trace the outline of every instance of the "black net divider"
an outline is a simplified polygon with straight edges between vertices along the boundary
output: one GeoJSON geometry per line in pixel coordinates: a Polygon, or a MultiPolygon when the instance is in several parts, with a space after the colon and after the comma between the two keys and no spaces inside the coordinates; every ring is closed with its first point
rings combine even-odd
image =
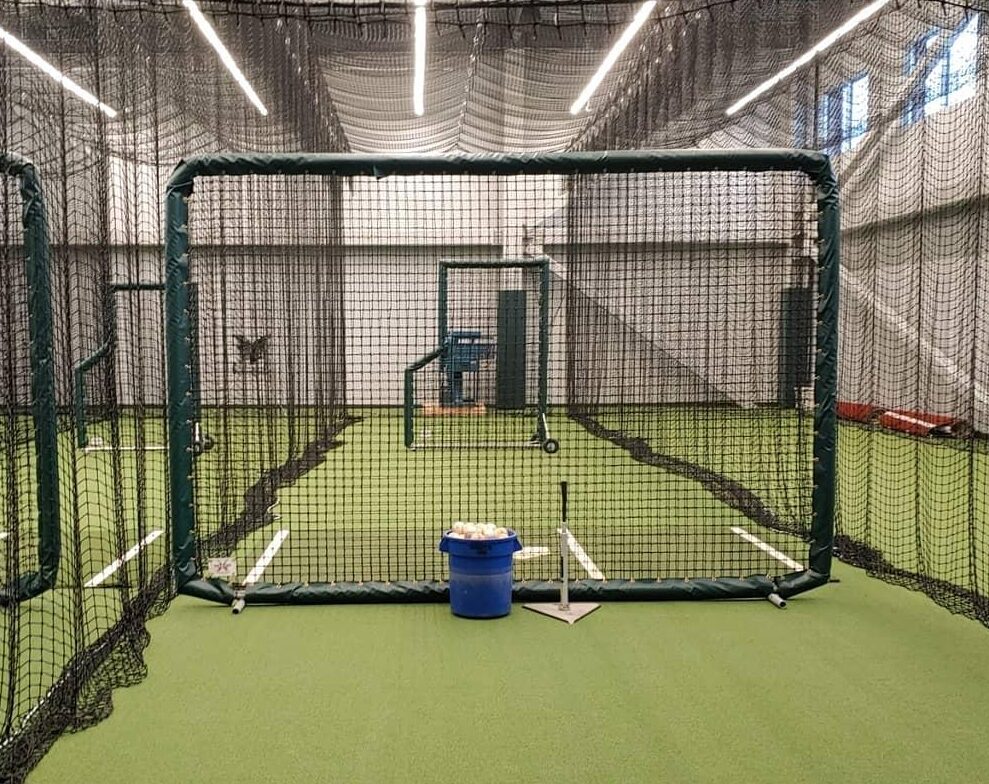
{"type": "Polygon", "coordinates": [[[91,438],[88,425],[91,419],[86,390],[86,376],[102,363],[112,362],[117,340],[116,294],[140,292],[162,293],[165,287],[163,283],[144,281],[136,282],[111,282],[107,287],[104,304],[103,321],[106,330],[105,339],[92,353],[82,359],[73,366],[73,403],[75,411],[76,443],[77,448],[90,452],[139,449],[164,450],[164,444],[142,444],[137,446],[106,443],[101,439],[97,440],[91,438]]]}
{"type": "MultiPolygon", "coordinates": [[[[333,204],[314,226],[325,232],[327,213],[333,221],[334,243],[355,229],[346,222],[356,217],[339,195],[349,193],[360,208],[366,191],[402,179],[429,205],[430,219],[438,221],[468,192],[463,182],[488,178],[499,178],[522,209],[527,198],[549,192],[553,176],[568,183],[561,189],[578,219],[568,231],[579,242],[592,224],[579,218],[582,199],[605,199],[594,209],[611,209],[607,188],[612,186],[624,206],[651,176],[668,177],[649,192],[661,194],[667,214],[642,216],[626,211],[611,223],[633,237],[639,219],[649,228],[678,221],[698,207],[697,230],[707,237],[700,251],[715,249],[733,264],[741,257],[744,283],[744,243],[753,241],[758,264],[771,268],[779,253],[787,253],[788,271],[771,278],[772,295],[746,328],[771,334],[778,365],[769,384],[732,388],[732,378],[714,379],[685,391],[691,378],[680,361],[679,371],[684,381],[674,392],[673,406],[653,402],[653,385],[670,376],[675,363],[664,357],[657,335],[646,335],[630,316],[641,270],[623,256],[624,312],[603,313],[601,301],[609,292],[580,283],[581,255],[594,245],[556,247],[554,259],[571,253],[576,260],[565,273],[568,390],[554,393],[556,402],[563,402],[575,438],[593,439],[584,451],[563,449],[560,456],[542,456],[536,449],[516,452],[536,460],[574,460],[570,469],[586,468],[591,474],[618,464],[628,487],[597,486],[597,510],[620,501],[630,488],[653,499],[660,491],[673,493],[664,504],[676,507],[675,493],[698,509],[719,508],[718,520],[755,519],[747,504],[737,502],[719,507],[718,492],[742,483],[708,481],[705,469],[688,478],[677,460],[638,460],[642,468],[630,468],[622,454],[635,453],[648,437],[627,435],[629,429],[683,416],[692,395],[707,397],[688,424],[695,430],[678,446],[697,447],[700,429],[712,423],[758,431],[767,415],[773,432],[763,438],[760,470],[773,473],[769,502],[779,510],[789,505],[803,516],[802,538],[808,544],[806,569],[739,527],[701,528],[724,541],[743,539],[778,559],[756,567],[754,555],[718,561],[718,553],[703,553],[704,537],[678,544],[675,525],[646,542],[635,537],[653,535],[644,510],[634,511],[632,521],[621,520],[620,512],[589,533],[596,544],[613,548],[604,567],[581,561],[589,577],[576,581],[571,592],[573,600],[766,598],[774,594],[786,598],[826,583],[830,574],[834,528],[836,445],[836,393],[839,239],[838,187],[826,154],[788,149],[724,149],[500,155],[216,154],[185,159],[175,170],[166,191],[166,325],[168,449],[173,564],[179,592],[223,603],[420,602],[445,601],[449,593],[435,545],[442,527],[452,521],[433,513],[434,506],[479,493],[495,494],[552,463],[519,463],[510,451],[487,452],[492,463],[480,463],[482,450],[467,449],[430,475],[429,451],[404,450],[401,369],[396,401],[360,406],[350,401],[354,355],[342,352],[344,343],[343,312],[356,295],[340,274],[340,251],[306,243],[294,245],[288,261],[316,252],[332,254],[319,266],[322,290],[314,278],[301,288],[291,282],[291,266],[252,239],[250,222],[265,225],[264,199],[277,191],[292,199],[307,197],[292,190],[292,181],[330,196],[333,204]],[[234,465],[239,455],[228,442],[238,421],[275,430],[286,415],[288,432],[279,431],[252,457],[262,463],[241,499],[255,511],[231,508],[205,520],[215,479],[203,466],[234,465]],[[365,519],[335,524],[346,517],[348,502],[334,501],[340,482],[326,477],[346,454],[356,455],[360,466],[344,480],[359,483],[362,502],[396,516],[414,499],[377,483],[374,466],[401,467],[410,493],[427,493],[409,513],[416,528],[383,533],[365,519]],[[640,379],[634,406],[605,397],[588,404],[595,381],[587,358],[607,346],[606,335],[619,335],[623,346],[638,351],[640,379]],[[221,276],[246,273],[265,298],[240,305],[256,322],[252,335],[237,338],[240,347],[230,355],[226,333],[206,332],[205,314],[236,309],[222,300],[244,287],[221,276]],[[195,206],[197,188],[204,192],[202,209],[241,209],[242,227],[226,248],[196,242],[195,206]],[[281,528],[249,576],[236,580],[218,555],[229,555],[234,544],[267,524],[281,528]],[[261,323],[261,305],[284,320],[297,317],[270,298],[290,296],[312,298],[313,307],[328,308],[304,334],[288,330],[286,337],[261,323]],[[805,370],[803,356],[783,357],[788,327],[780,303],[801,308],[807,321],[799,338],[814,366],[805,370]],[[360,440],[376,420],[397,415],[398,454],[388,451],[394,443],[360,440]],[[300,395],[309,389],[317,360],[333,365],[325,372],[335,380],[317,388],[317,408],[302,406],[300,395]],[[292,550],[273,581],[258,577],[285,540],[303,549],[292,550]],[[811,257],[812,296],[782,293],[811,257]],[[212,417],[222,423],[214,452],[203,455],[196,438],[212,417]],[[595,436],[587,418],[605,420],[617,415],[626,434],[618,444],[607,425],[595,436]],[[772,200],[759,202],[744,186],[754,178],[762,178],[756,189],[782,188],[772,200]],[[721,236],[709,214],[720,209],[731,222],[721,236]],[[282,514],[292,515],[306,534],[292,533],[282,514]],[[303,427],[317,421],[305,445],[299,442],[303,427]],[[799,477],[789,479],[787,459],[799,464],[799,477]],[[805,419],[812,422],[813,438],[802,442],[805,419]],[[226,270],[202,269],[218,258],[225,260],[226,270]],[[762,220],[760,232],[776,232],[775,237],[751,231],[753,219],[762,220]],[[785,459],[778,453],[784,440],[795,452],[785,459]],[[675,189],[696,180],[703,186],[679,193],[675,189]],[[211,398],[224,399],[223,410],[211,412],[211,398]],[[782,204],[796,211],[789,219],[778,216],[782,204]],[[649,559],[673,558],[662,569],[649,559]],[[588,463],[591,448],[605,462],[588,463]],[[780,561],[793,570],[774,576],[780,561]],[[251,255],[257,256],[247,273],[240,272],[251,255]],[[718,200],[718,188],[732,198],[718,200]]],[[[514,596],[520,601],[550,600],[558,595],[559,585],[547,562],[517,569],[514,596]]],[[[411,310],[404,316],[409,324],[426,325],[436,305],[427,283],[422,290],[401,290],[402,305],[411,310]]],[[[645,245],[680,260],[685,274],[695,274],[682,238],[645,245]]],[[[272,237],[285,226],[308,230],[294,207],[267,230],[272,237]]],[[[597,364],[616,385],[628,374],[613,363],[614,353],[597,364]]],[[[364,216],[375,232],[388,223],[393,206],[364,216]]],[[[442,345],[424,357],[425,345],[407,357],[423,365],[443,358],[442,345]]],[[[752,472],[751,444],[745,443],[744,465],[721,469],[726,474],[752,472]]],[[[358,306],[381,296],[372,283],[360,285],[358,306]]],[[[532,501],[530,490],[501,495],[502,505],[532,501]]],[[[555,517],[553,484],[547,482],[549,497],[540,518],[555,517]]],[[[731,296],[744,306],[747,298],[733,278],[731,296]]],[[[394,357],[396,348],[386,343],[375,361],[394,357]]],[[[492,224],[503,230],[506,221],[494,206],[492,224]]],[[[734,361],[752,366],[754,358],[742,351],[734,361]]],[[[753,286],[772,275],[761,267],[753,286]]],[[[720,326],[704,333],[720,339],[725,333],[720,326]]],[[[651,306],[670,307],[657,295],[651,306]]],[[[612,276],[606,263],[593,268],[612,276]]],[[[455,503],[441,514],[458,514],[455,503]]],[[[714,280],[711,299],[719,303],[714,280]]],[[[496,295],[506,287],[491,286],[496,295]]]]}
{"type": "Polygon", "coordinates": [[[404,373],[404,444],[409,449],[450,448],[540,448],[553,455],[559,448],[559,442],[549,434],[548,385],[550,341],[550,258],[545,257],[492,260],[442,260],[438,266],[437,295],[437,347],[408,366],[404,373]],[[528,318],[527,293],[517,282],[514,288],[486,291],[472,273],[533,273],[538,277],[534,325],[528,318]],[[480,428],[471,427],[470,418],[491,413],[505,422],[480,428]],[[526,358],[534,347],[536,384],[528,383],[526,358]]]}
{"type": "MultiPolygon", "coordinates": [[[[14,153],[0,152],[0,173],[18,180],[21,200],[24,276],[26,283],[28,334],[30,342],[30,412],[34,434],[37,523],[37,558],[36,567],[22,572],[22,565],[14,561],[15,573],[10,574],[10,558],[4,585],[0,589],[0,604],[5,606],[36,597],[54,586],[58,573],[61,545],[59,507],[57,417],[53,355],[53,323],[51,297],[51,274],[47,211],[40,178],[32,161],[14,153]]],[[[5,513],[11,536],[19,537],[16,494],[6,492],[5,513]]],[[[14,421],[19,407],[16,394],[11,394],[6,402],[4,415],[8,422],[14,421]]],[[[12,445],[5,473],[9,483],[17,483],[17,472],[12,445]]],[[[10,388],[14,388],[16,369],[12,360],[3,370],[10,388]]],[[[13,344],[14,334],[3,336],[13,344]]]]}

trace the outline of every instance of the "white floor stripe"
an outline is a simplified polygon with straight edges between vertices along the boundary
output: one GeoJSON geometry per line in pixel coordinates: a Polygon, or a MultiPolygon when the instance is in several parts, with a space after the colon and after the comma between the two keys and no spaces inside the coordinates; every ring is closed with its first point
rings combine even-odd
{"type": "Polygon", "coordinates": [[[277,532],[260,557],[255,565],[245,578],[244,585],[252,585],[258,582],[265,570],[274,558],[286,538],[289,534],[289,530],[283,529],[277,532]]]}
{"type": "Polygon", "coordinates": [[[570,551],[581,566],[592,579],[602,580],[606,579],[604,575],[575,538],[572,533],[568,531],[568,546],[570,551]]]}
{"type": "Polygon", "coordinates": [[[549,555],[550,551],[550,548],[537,546],[526,546],[520,551],[514,553],[514,558],[517,560],[525,560],[549,555]]]}
{"type": "Polygon", "coordinates": [[[163,531],[156,529],[148,534],[143,540],[132,547],[120,558],[117,559],[85,583],[84,587],[90,588],[98,586],[115,573],[125,563],[131,560],[138,555],[141,550],[152,543],[163,534],[163,531]]]}
{"type": "Polygon", "coordinates": [[[163,445],[148,445],[143,447],[129,446],[94,446],[90,445],[82,448],[83,453],[88,453],[111,452],[115,451],[124,452],[151,451],[163,451],[167,450],[167,446],[163,445]]]}
{"type": "Polygon", "coordinates": [[[930,428],[937,427],[946,423],[937,423],[912,417],[904,414],[891,411],[887,411],[884,415],[891,418],[901,421],[930,428]]]}
{"type": "Polygon", "coordinates": [[[739,527],[731,527],[732,532],[740,537],[784,564],[795,571],[803,571],[805,567],[774,548],[744,529],[739,527]]]}

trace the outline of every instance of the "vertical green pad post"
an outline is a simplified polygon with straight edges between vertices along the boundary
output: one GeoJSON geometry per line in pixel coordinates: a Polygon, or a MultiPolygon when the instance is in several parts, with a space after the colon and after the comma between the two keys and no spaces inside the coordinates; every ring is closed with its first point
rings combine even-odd
{"type": "Polygon", "coordinates": [[[414,385],[414,370],[406,368],[404,372],[403,416],[404,438],[404,444],[406,448],[412,448],[414,441],[414,408],[415,404],[414,385]]]}
{"type": "Polygon", "coordinates": [[[537,439],[543,442],[548,436],[546,430],[545,417],[548,412],[548,384],[550,321],[549,315],[550,301],[550,262],[546,258],[539,267],[540,279],[539,308],[539,335],[538,410],[537,439]]]}
{"type": "Polygon", "coordinates": [[[177,588],[199,576],[196,551],[193,487],[193,426],[195,410],[192,345],[192,326],[190,318],[189,275],[188,199],[192,192],[193,183],[191,178],[170,181],[166,196],[165,303],[168,405],[168,451],[172,522],[172,552],[177,588]]]}
{"type": "Polygon", "coordinates": [[[38,508],[38,566],[36,571],[21,575],[16,582],[0,589],[0,604],[8,604],[32,598],[53,587],[57,577],[61,550],[58,469],[57,417],[53,353],[53,316],[51,299],[51,261],[47,215],[40,178],[32,162],[13,153],[0,153],[0,168],[6,175],[19,178],[22,201],[22,221],[24,232],[25,268],[28,291],[28,311],[30,351],[32,411],[35,433],[37,498],[38,508]]]}
{"type": "Polygon", "coordinates": [[[202,417],[201,410],[201,378],[199,340],[199,307],[198,284],[191,282],[187,284],[189,324],[190,369],[192,386],[192,414],[191,418],[194,423],[200,422],[202,417]]]}
{"type": "Polygon", "coordinates": [[[440,262],[438,270],[437,293],[437,346],[441,347],[445,344],[448,333],[448,278],[449,268],[447,263],[440,262]]]}
{"type": "Polygon", "coordinates": [[[813,516],[808,562],[810,570],[826,578],[830,575],[834,537],[836,496],[837,446],[838,327],[839,315],[840,235],[840,215],[838,182],[829,159],[825,156],[822,164],[813,175],[817,189],[818,211],[818,303],[816,349],[815,413],[813,516]]]}

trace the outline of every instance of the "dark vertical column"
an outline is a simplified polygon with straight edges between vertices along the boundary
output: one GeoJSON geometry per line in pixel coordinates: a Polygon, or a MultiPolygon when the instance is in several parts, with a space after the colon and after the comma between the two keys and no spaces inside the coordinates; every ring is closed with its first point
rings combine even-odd
{"type": "Polygon", "coordinates": [[[498,325],[496,367],[496,394],[495,407],[503,409],[523,408],[526,402],[526,292],[522,290],[504,290],[498,292],[498,325]]]}
{"type": "Polygon", "coordinates": [[[779,352],[778,403],[782,408],[797,408],[800,404],[800,390],[813,384],[813,332],[812,325],[814,316],[813,291],[809,287],[785,288],[782,293],[779,352]]]}
{"type": "Polygon", "coordinates": [[[166,243],[165,247],[166,281],[165,302],[167,367],[169,484],[172,521],[172,551],[177,589],[198,576],[192,480],[193,472],[193,451],[192,424],[196,415],[195,392],[191,369],[192,355],[189,297],[189,275],[188,198],[192,192],[194,172],[186,176],[172,176],[166,194],[166,243]]]}
{"type": "Polygon", "coordinates": [[[47,211],[39,178],[31,162],[14,154],[0,153],[0,173],[19,178],[24,236],[24,259],[28,301],[28,332],[30,343],[31,395],[36,466],[38,539],[38,567],[36,571],[18,574],[14,584],[0,586],[0,607],[37,596],[54,585],[57,576],[61,551],[61,536],[59,506],[57,413],[53,355],[53,316],[51,292],[51,259],[47,211]]]}
{"type": "Polygon", "coordinates": [[[549,334],[550,328],[549,308],[550,304],[550,269],[548,259],[539,268],[540,285],[539,292],[539,344],[538,413],[537,434],[538,440],[544,440],[547,436],[544,417],[547,413],[548,405],[549,334]]]}
{"type": "Polygon", "coordinates": [[[838,337],[840,254],[840,217],[838,183],[830,162],[826,161],[813,174],[818,196],[818,238],[816,324],[815,350],[816,354],[813,518],[808,565],[811,572],[824,578],[830,574],[835,528],[836,477],[838,337]]]}

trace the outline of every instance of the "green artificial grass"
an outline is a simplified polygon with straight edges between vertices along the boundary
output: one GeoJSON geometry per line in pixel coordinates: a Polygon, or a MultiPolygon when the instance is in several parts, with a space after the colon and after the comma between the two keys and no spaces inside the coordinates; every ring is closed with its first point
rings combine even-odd
{"type": "MultiPolygon", "coordinates": [[[[436,580],[445,577],[444,558],[435,548],[440,533],[455,521],[492,522],[518,529],[526,546],[556,548],[560,509],[559,482],[570,483],[569,525],[582,546],[606,576],[620,578],[743,576],[789,572],[775,558],[741,540],[731,529],[739,525],[799,561],[807,548],[797,537],[760,527],[744,514],[714,497],[693,479],[638,462],[622,448],[595,436],[562,414],[550,417],[550,430],[563,449],[551,456],[536,448],[494,449],[405,449],[400,409],[355,409],[358,420],[339,432],[337,447],[327,450],[320,463],[270,496],[270,516],[242,529],[244,533],[233,554],[243,572],[255,563],[279,529],[290,534],[263,578],[271,582],[307,581],[436,580]]],[[[220,446],[197,460],[198,516],[201,538],[226,527],[241,511],[244,496],[265,470],[287,454],[289,435],[285,422],[264,420],[262,411],[212,416],[206,427],[220,446]],[[268,439],[250,438],[254,428],[262,428],[268,439]]],[[[727,450],[738,478],[749,480],[761,469],[768,495],[795,472],[777,471],[779,448],[765,448],[759,461],[751,459],[752,440],[757,434],[791,444],[795,418],[749,413],[733,420],[726,411],[720,419],[727,433],[735,433],[734,448],[727,450]]],[[[487,416],[420,417],[420,427],[444,431],[443,444],[458,438],[466,443],[505,442],[504,430],[518,430],[520,421],[532,426],[531,417],[493,414],[487,416]]],[[[809,515],[809,485],[768,501],[790,519],[798,509],[809,515]]],[[[553,579],[559,570],[553,557],[519,562],[517,579],[553,579]]],[[[711,440],[689,438],[691,419],[686,412],[676,431],[682,452],[711,440]]],[[[803,479],[809,480],[810,452],[803,461],[803,479]]],[[[584,576],[587,570],[575,559],[573,573],[584,576]]]]}
{"type": "MultiPolygon", "coordinates": [[[[537,579],[556,576],[557,483],[566,478],[572,487],[570,523],[579,542],[606,577],[744,575],[787,571],[777,560],[740,539],[730,528],[739,525],[800,562],[807,546],[795,537],[762,528],[705,492],[695,481],[641,463],[562,416],[551,417],[551,430],[565,448],[553,457],[535,449],[407,451],[402,444],[400,411],[365,408],[321,463],[277,494],[271,518],[241,537],[233,549],[243,578],[278,529],[291,532],[263,576],[264,581],[434,579],[445,576],[445,558],[435,549],[439,531],[464,516],[518,526],[527,546],[548,548],[547,554],[516,563],[516,578],[537,579]]],[[[13,728],[33,710],[73,657],[119,620],[125,599],[165,560],[168,542],[164,535],[96,588],[76,589],[152,530],[165,530],[166,456],[163,452],[84,452],[75,448],[69,432],[61,440],[63,480],[63,560],[57,589],[9,613],[0,615],[0,663],[16,667],[17,678],[0,680],[0,704],[10,704],[13,728]]],[[[921,570],[960,586],[989,593],[988,570],[971,568],[989,561],[988,503],[971,488],[984,487],[989,463],[984,449],[957,442],[914,439],[857,427],[843,427],[839,477],[844,531],[881,549],[892,567],[921,570]]],[[[774,462],[784,474],[800,460],[773,450],[776,443],[807,443],[794,437],[795,420],[753,411],[691,419],[685,410],[658,417],[641,414],[630,424],[659,451],[704,464],[753,487],[783,515],[801,507],[782,484],[764,485],[774,462]],[[746,460],[744,445],[754,443],[756,453],[775,455],[770,463],[746,460]],[[695,438],[685,438],[687,421],[697,426],[695,438]]],[[[283,461],[290,433],[286,419],[258,411],[228,417],[220,447],[197,460],[200,520],[206,532],[234,519],[242,510],[244,494],[265,468],[283,461]],[[268,430],[270,451],[260,454],[254,434],[260,426],[268,430]]],[[[22,536],[19,551],[23,570],[34,562],[32,527],[36,515],[29,485],[18,497],[22,536]]],[[[767,630],[760,650],[769,667],[789,655],[790,630],[767,630]]],[[[651,627],[656,618],[680,618],[681,609],[617,609],[611,614],[651,627]]],[[[808,703],[827,693],[827,677],[809,680],[808,703]]],[[[466,428],[483,437],[484,419],[465,419],[442,426],[466,428]]],[[[383,608],[367,608],[371,618],[407,618],[383,608]]],[[[402,608],[417,618],[432,618],[436,608],[402,608]]],[[[195,607],[182,600],[174,612],[196,618],[195,607]]],[[[30,450],[21,457],[20,474],[30,476],[30,450]]],[[[161,444],[162,433],[150,426],[145,441],[161,444]]],[[[537,639],[531,643],[553,658],[552,644],[537,639]]],[[[584,565],[572,558],[571,574],[586,577],[584,565]]],[[[665,635],[642,643],[653,647],[671,644],[665,635]]],[[[109,442],[112,434],[97,425],[90,432],[109,442]]],[[[743,607],[741,616],[727,615],[726,629],[751,611],[743,607]]],[[[809,632],[824,640],[831,633],[826,625],[809,632]]],[[[137,440],[125,418],[121,435],[137,440]]],[[[637,645],[637,633],[613,629],[637,645]]],[[[819,607],[816,593],[800,605],[819,607]]],[[[296,425],[302,433],[313,426],[304,419],[296,425]]],[[[271,619],[275,610],[251,608],[271,619]]]]}
{"type": "MultiPolygon", "coordinates": [[[[28,720],[74,659],[94,644],[123,617],[124,604],[139,593],[141,583],[167,562],[165,459],[164,452],[148,452],[143,455],[144,471],[139,470],[140,457],[133,451],[85,451],[75,448],[74,432],[64,431],[59,436],[59,456],[61,508],[61,554],[55,588],[0,614],[0,672],[12,674],[0,679],[0,706],[4,710],[3,729],[17,735],[23,722],[28,720]],[[161,536],[93,587],[85,587],[145,536],[154,531],[163,531],[161,536]]],[[[17,453],[16,515],[6,515],[0,528],[9,534],[0,541],[0,554],[8,575],[37,570],[37,502],[33,483],[34,443],[27,441],[17,453]],[[14,569],[14,522],[18,526],[16,547],[17,565],[14,569]]],[[[8,488],[4,462],[0,460],[0,486],[8,488]]],[[[92,430],[110,442],[106,427],[92,430]]]]}
{"type": "Polygon", "coordinates": [[[970,442],[947,439],[918,439],[854,425],[841,428],[839,447],[839,483],[842,514],[840,530],[848,537],[866,543],[882,553],[890,568],[919,573],[989,596],[989,493],[989,454],[985,440],[970,442]]]}
{"type": "MultiPolygon", "coordinates": [[[[537,449],[425,449],[411,452],[403,446],[401,412],[396,409],[354,409],[360,420],[339,433],[339,445],[297,482],[278,491],[270,523],[252,528],[233,553],[249,569],[279,529],[291,531],[281,554],[264,575],[270,582],[435,579],[443,575],[443,559],[434,548],[439,532],[455,520],[490,521],[518,528],[529,546],[555,548],[559,481],[566,478],[571,488],[569,523],[576,537],[605,576],[635,578],[780,574],[780,562],[740,541],[731,528],[738,525],[800,563],[807,546],[795,536],[765,528],[717,499],[690,478],[637,462],[624,450],[593,435],[562,414],[550,412],[550,430],[563,449],[552,457],[537,449]]],[[[976,491],[989,479],[989,455],[981,443],[915,438],[850,425],[840,427],[838,484],[843,533],[882,552],[887,568],[923,574],[966,589],[989,593],[989,570],[977,567],[989,561],[989,501],[976,491]]],[[[602,425],[640,435],[657,453],[705,467],[752,490],[788,529],[805,529],[810,513],[811,426],[808,420],[770,409],[747,410],[673,408],[601,414],[602,425]]],[[[204,456],[197,464],[201,531],[218,530],[239,514],[245,491],[286,452],[288,430],[284,419],[264,420],[262,411],[230,416],[213,430],[226,447],[204,456]],[[275,452],[262,454],[248,434],[264,426],[275,452]]],[[[530,417],[490,415],[486,417],[417,417],[417,427],[431,432],[439,440],[498,441],[530,417]]],[[[551,579],[556,567],[549,558],[519,563],[519,579],[551,579]]],[[[573,574],[584,576],[580,563],[572,562],[573,574]]]]}
{"type": "Polygon", "coordinates": [[[989,642],[983,627],[937,608],[924,597],[840,567],[841,582],[800,598],[782,612],[764,602],[609,604],[573,628],[515,607],[509,618],[486,622],[456,620],[444,606],[252,607],[236,618],[224,609],[180,598],[166,616],[152,622],[148,681],[117,693],[114,715],[94,729],[62,738],[28,781],[35,784],[69,781],[130,784],[164,781],[325,782],[664,782],[778,781],[889,784],[981,781],[989,767],[989,642]]]}

